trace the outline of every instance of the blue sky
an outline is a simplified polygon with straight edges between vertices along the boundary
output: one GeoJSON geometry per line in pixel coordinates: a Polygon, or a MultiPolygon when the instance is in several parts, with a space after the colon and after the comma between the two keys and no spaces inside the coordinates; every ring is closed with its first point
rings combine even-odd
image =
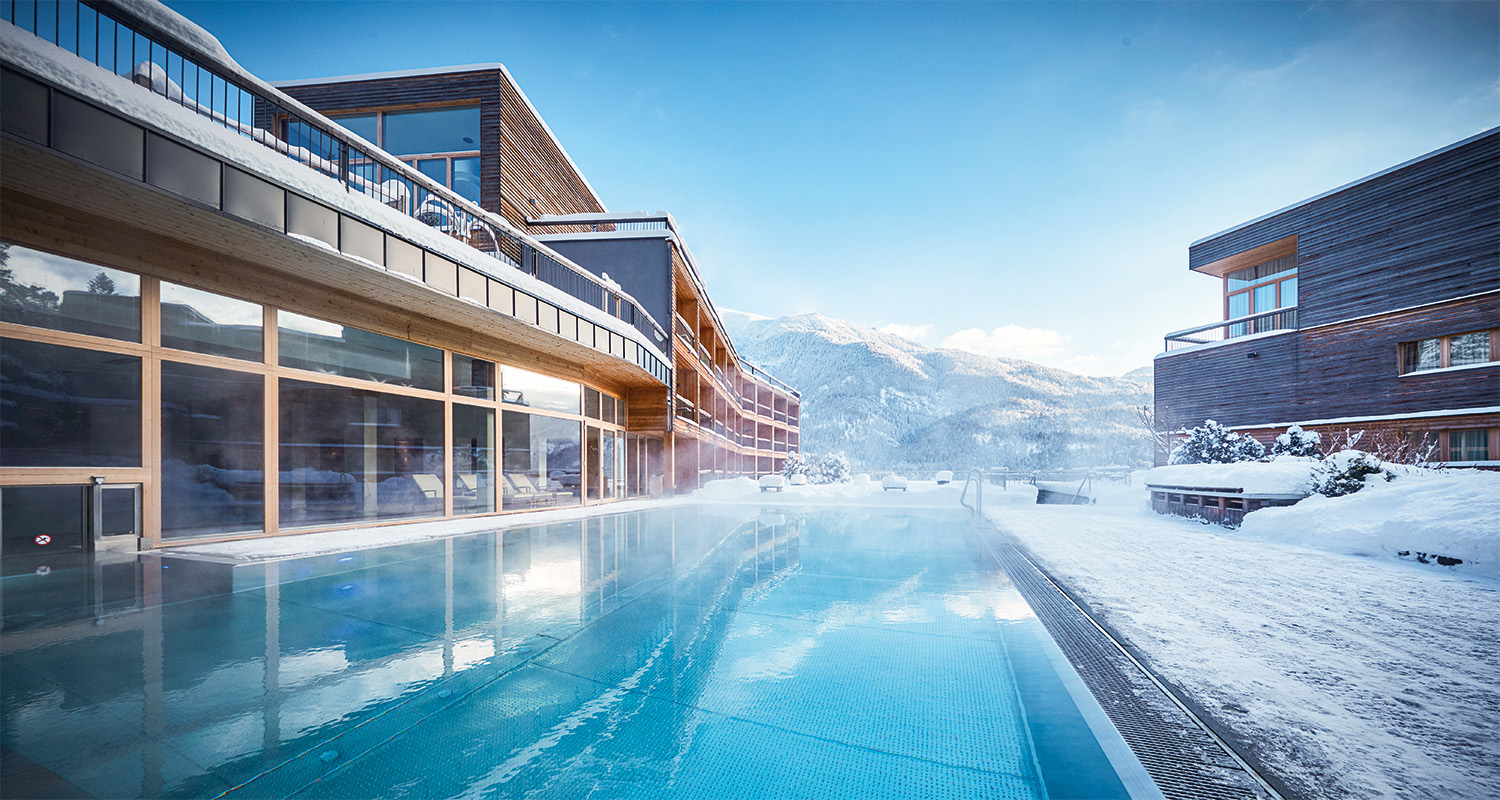
{"type": "Polygon", "coordinates": [[[1220,282],[1186,271],[1189,242],[1500,124],[1500,4],[1487,2],[943,3],[207,2],[168,0],[169,4],[216,35],[239,62],[268,81],[495,61],[505,63],[612,211],[670,210],[681,225],[718,306],[772,316],[813,311],[894,331],[924,343],[1025,358],[1087,374],[1115,374],[1150,363],[1165,332],[1221,318],[1220,282]]]}

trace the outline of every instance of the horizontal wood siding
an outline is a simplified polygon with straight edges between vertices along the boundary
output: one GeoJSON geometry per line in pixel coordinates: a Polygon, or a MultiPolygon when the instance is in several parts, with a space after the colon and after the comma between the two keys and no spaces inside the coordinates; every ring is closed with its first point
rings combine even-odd
{"type": "Polygon", "coordinates": [[[481,207],[501,215],[524,231],[528,215],[602,212],[606,209],[597,201],[517,91],[499,70],[480,71],[286,87],[282,90],[322,113],[383,110],[478,101],[480,108],[481,207]]]}
{"type": "Polygon", "coordinates": [[[1200,425],[1209,418],[1226,425],[1255,424],[1296,414],[1299,387],[1291,384],[1298,371],[1298,334],[1289,333],[1272,337],[1234,342],[1200,351],[1188,351],[1157,358],[1154,363],[1154,399],[1157,424],[1172,430],[1200,425]]]}
{"type": "Polygon", "coordinates": [[[1297,236],[1299,280],[1299,315],[1303,328],[1400,309],[1494,289],[1500,277],[1500,135],[1500,130],[1449,151],[1190,247],[1190,267],[1199,268],[1291,235],[1297,236]]]}
{"type": "MultiPolygon", "coordinates": [[[[1308,419],[1380,415],[1500,405],[1500,364],[1457,371],[1399,375],[1399,343],[1500,325],[1500,292],[1484,296],[1417,310],[1299,332],[1301,361],[1296,376],[1299,398],[1294,419],[1308,419]]],[[[1247,419],[1242,424],[1274,422],[1283,417],[1247,419]]]]}
{"type": "Polygon", "coordinates": [[[1342,324],[1317,327],[1263,339],[1252,339],[1197,351],[1185,350],[1155,359],[1155,404],[1158,420],[1175,429],[1213,419],[1230,426],[1260,425],[1311,419],[1402,414],[1500,405],[1500,363],[1462,370],[1400,375],[1398,365],[1400,343],[1500,325],[1500,291],[1485,295],[1342,324]]]}

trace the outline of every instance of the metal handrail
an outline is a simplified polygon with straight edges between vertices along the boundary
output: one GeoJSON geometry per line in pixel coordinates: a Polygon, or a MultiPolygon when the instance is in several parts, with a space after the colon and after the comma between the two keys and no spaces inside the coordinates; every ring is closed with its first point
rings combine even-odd
{"type": "Polygon", "coordinates": [[[1278,330],[1291,330],[1296,328],[1298,323],[1297,305],[1293,305],[1264,312],[1196,326],[1168,333],[1164,338],[1167,351],[1200,344],[1213,343],[1256,333],[1278,330]],[[1219,330],[1219,336],[1194,337],[1193,334],[1219,330]],[[1263,327],[1255,323],[1274,318],[1269,327],[1263,327]],[[1236,326],[1243,326],[1243,332],[1236,333],[1231,329],[1236,326]]]}
{"type": "Polygon", "coordinates": [[[63,1],[48,3],[51,15],[42,13],[44,4],[36,0],[0,3],[0,19],[121,76],[220,125],[342,183],[347,191],[363,193],[404,214],[439,230],[476,251],[488,254],[628,323],[659,345],[669,341],[664,329],[630,297],[614,289],[511,224],[249,74],[224,65],[219,58],[120,7],[95,0],[75,0],[71,20],[63,14],[63,1]],[[120,39],[129,38],[128,60],[120,39]]]}

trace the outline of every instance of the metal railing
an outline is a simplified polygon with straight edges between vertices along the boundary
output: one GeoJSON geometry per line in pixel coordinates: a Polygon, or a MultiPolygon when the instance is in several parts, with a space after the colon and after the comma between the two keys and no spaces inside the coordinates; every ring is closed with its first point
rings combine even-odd
{"type": "Polygon", "coordinates": [[[1165,337],[1165,348],[1168,352],[1201,344],[1215,343],[1252,334],[1283,330],[1292,330],[1298,327],[1297,306],[1291,306],[1275,310],[1207,324],[1169,333],[1165,337]]]}
{"type": "Polygon", "coordinates": [[[629,298],[609,288],[591,274],[550,255],[543,244],[513,228],[507,220],[484,209],[292,99],[218,64],[218,59],[117,7],[95,0],[12,0],[0,3],[0,19],[11,24],[188,109],[206,119],[342,183],[347,191],[362,193],[474,249],[487,254],[635,327],[660,346],[669,341],[663,328],[629,298]]]}

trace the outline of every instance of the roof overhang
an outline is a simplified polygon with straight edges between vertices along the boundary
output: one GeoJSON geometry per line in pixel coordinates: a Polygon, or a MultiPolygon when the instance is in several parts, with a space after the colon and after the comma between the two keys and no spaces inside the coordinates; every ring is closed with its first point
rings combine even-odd
{"type": "Polygon", "coordinates": [[[1201,273],[1222,277],[1231,272],[1261,264],[1281,257],[1297,254],[1297,235],[1293,235],[1196,267],[1192,269],[1201,273]]]}

